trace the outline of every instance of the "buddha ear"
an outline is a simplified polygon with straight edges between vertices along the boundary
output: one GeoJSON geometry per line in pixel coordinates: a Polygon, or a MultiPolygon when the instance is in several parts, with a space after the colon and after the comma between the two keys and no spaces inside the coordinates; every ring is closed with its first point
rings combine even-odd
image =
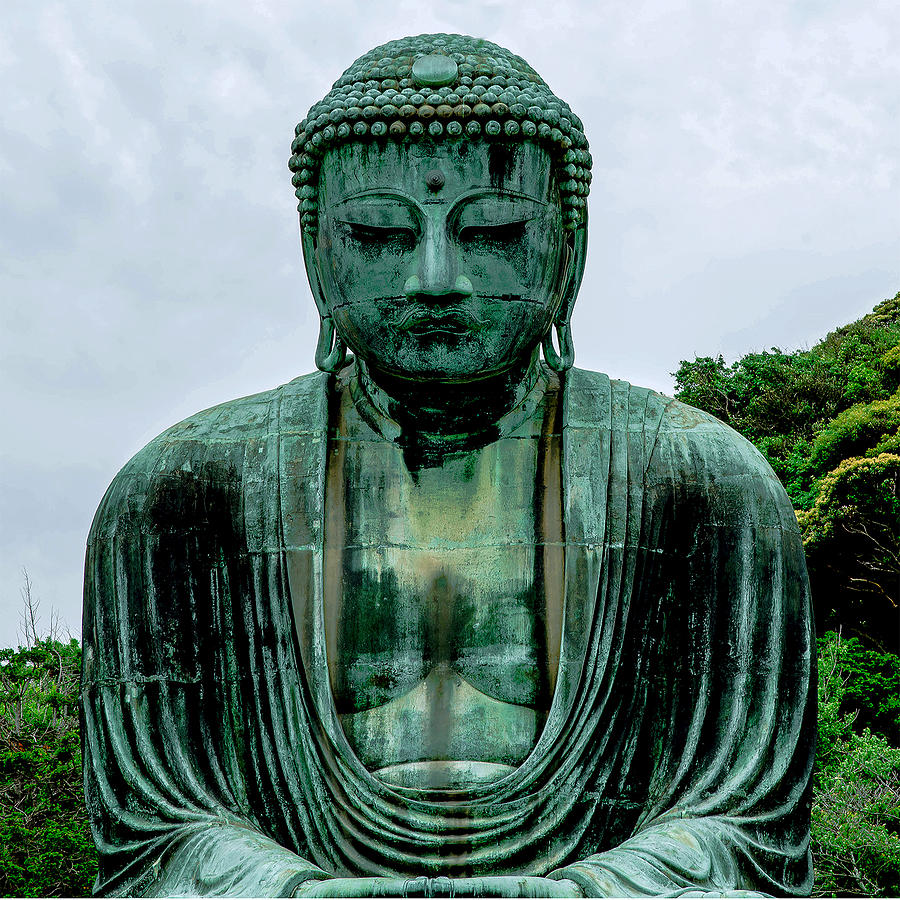
{"type": "Polygon", "coordinates": [[[317,257],[317,238],[306,230],[301,230],[301,244],[306,272],[311,292],[320,317],[320,329],[315,354],[315,364],[320,370],[334,374],[346,364],[347,346],[336,330],[320,275],[317,257]]]}
{"type": "Polygon", "coordinates": [[[565,239],[560,255],[556,293],[560,298],[560,303],[553,321],[542,341],[542,348],[545,361],[550,368],[559,373],[564,373],[574,365],[575,351],[571,331],[570,320],[582,280],[586,258],[587,236],[586,218],[572,230],[565,233],[565,239]],[[558,349],[554,345],[552,331],[556,331],[558,349]]]}
{"type": "Polygon", "coordinates": [[[319,314],[323,317],[330,317],[330,312],[322,286],[318,268],[317,255],[317,237],[304,229],[301,232],[301,246],[307,276],[311,292],[319,314]]]}
{"type": "Polygon", "coordinates": [[[586,210],[582,221],[571,231],[567,231],[563,251],[561,255],[558,288],[560,304],[553,322],[560,325],[569,323],[582,281],[586,261],[587,241],[586,210]]]}

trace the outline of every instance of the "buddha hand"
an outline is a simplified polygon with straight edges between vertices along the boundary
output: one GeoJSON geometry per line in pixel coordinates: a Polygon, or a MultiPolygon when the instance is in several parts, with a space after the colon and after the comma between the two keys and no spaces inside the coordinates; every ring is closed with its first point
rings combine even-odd
{"type": "Polygon", "coordinates": [[[306,881],[294,896],[306,898],[355,898],[418,897],[493,898],[513,897],[522,898],[576,898],[584,896],[575,883],[567,880],[558,880],[529,876],[486,876],[482,877],[452,879],[445,877],[432,878],[422,877],[411,879],[391,877],[335,878],[314,882],[306,881]]]}
{"type": "Polygon", "coordinates": [[[678,895],[679,900],[682,898],[704,898],[704,900],[719,900],[719,898],[766,898],[772,895],[751,890],[736,889],[719,891],[709,891],[698,889],[687,891],[678,895]]]}

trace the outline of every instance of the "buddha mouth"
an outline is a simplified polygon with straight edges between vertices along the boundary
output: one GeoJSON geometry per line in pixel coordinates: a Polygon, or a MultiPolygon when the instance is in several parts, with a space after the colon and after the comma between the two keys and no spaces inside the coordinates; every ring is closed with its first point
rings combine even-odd
{"type": "Polygon", "coordinates": [[[397,329],[417,336],[426,336],[444,334],[459,337],[480,330],[484,327],[484,322],[465,308],[455,305],[438,310],[422,306],[416,306],[404,313],[396,325],[397,329]]]}

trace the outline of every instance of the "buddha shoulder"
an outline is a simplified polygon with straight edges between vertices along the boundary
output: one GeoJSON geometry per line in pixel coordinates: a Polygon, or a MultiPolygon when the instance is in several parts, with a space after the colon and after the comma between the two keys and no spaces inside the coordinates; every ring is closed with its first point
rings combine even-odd
{"type": "Polygon", "coordinates": [[[768,462],[759,450],[746,438],[733,428],[707,412],[676,400],[668,400],[660,421],[658,433],[654,443],[662,452],[669,451],[669,456],[674,459],[681,458],[683,463],[688,469],[698,466],[705,469],[710,468],[720,476],[754,473],[766,477],[776,478],[768,462]]]}
{"type": "Polygon", "coordinates": [[[317,371],[270,390],[225,402],[194,414],[167,429],[147,444],[129,460],[112,481],[97,511],[89,541],[125,517],[142,516],[148,520],[180,518],[184,521],[207,516],[202,507],[214,496],[238,495],[251,470],[271,467],[277,456],[279,439],[283,432],[312,433],[325,427],[323,374],[317,371]]]}
{"type": "Polygon", "coordinates": [[[612,436],[611,454],[623,454],[627,445],[629,478],[642,479],[645,490],[664,500],[667,496],[679,504],[691,504],[701,508],[728,508],[730,515],[741,516],[741,510],[766,509],[765,518],[777,521],[781,527],[794,531],[798,529],[792,508],[783,487],[766,459],[752,443],[728,425],[706,412],[652,390],[585,370],[573,369],[568,377],[566,423],[569,428],[601,436],[608,429],[612,436]]]}
{"type": "Polygon", "coordinates": [[[746,438],[726,424],[708,413],[673,399],[668,404],[662,417],[645,477],[648,487],[654,484],[678,502],[694,506],[698,512],[705,510],[710,522],[748,522],[756,525],[777,527],[784,531],[799,533],[794,511],[784,488],[763,454],[746,438]]]}

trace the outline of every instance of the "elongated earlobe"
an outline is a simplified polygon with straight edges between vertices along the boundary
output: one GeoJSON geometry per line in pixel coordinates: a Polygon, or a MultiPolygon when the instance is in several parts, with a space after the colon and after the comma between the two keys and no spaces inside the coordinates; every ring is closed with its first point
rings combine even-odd
{"type": "Polygon", "coordinates": [[[575,352],[570,323],[568,320],[560,322],[555,322],[542,341],[542,350],[545,362],[554,371],[561,373],[566,371],[573,366],[575,358],[575,352]],[[556,330],[559,352],[553,345],[553,330],[556,330]]]}
{"type": "Polygon", "coordinates": [[[331,316],[320,316],[320,327],[315,356],[315,363],[319,370],[333,374],[337,372],[346,364],[347,348],[345,344],[338,334],[331,316]]]}
{"type": "Polygon", "coordinates": [[[557,290],[560,298],[560,303],[555,319],[543,339],[541,345],[545,362],[552,370],[561,373],[572,368],[575,358],[575,350],[571,327],[571,318],[575,302],[581,283],[585,265],[587,234],[585,209],[583,222],[567,235],[563,260],[560,270],[557,290]],[[554,347],[553,336],[555,330],[558,349],[554,347]]]}
{"type": "Polygon", "coordinates": [[[308,231],[304,231],[301,236],[304,261],[311,292],[320,317],[320,326],[315,355],[315,364],[319,370],[333,374],[343,368],[347,360],[347,346],[338,333],[328,307],[316,264],[316,253],[315,236],[308,231]]]}

